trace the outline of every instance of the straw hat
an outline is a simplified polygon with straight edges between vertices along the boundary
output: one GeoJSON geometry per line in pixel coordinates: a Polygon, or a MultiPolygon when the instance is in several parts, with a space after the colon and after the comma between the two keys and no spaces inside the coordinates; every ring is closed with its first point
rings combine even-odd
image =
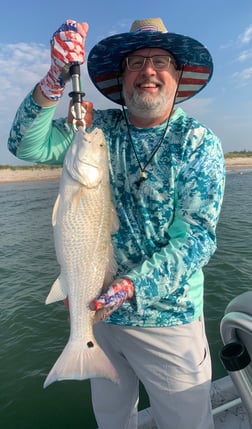
{"type": "Polygon", "coordinates": [[[92,48],[88,56],[87,66],[90,77],[92,81],[99,91],[106,97],[112,101],[119,104],[125,104],[121,97],[121,66],[123,58],[135,50],[146,48],[158,48],[166,50],[173,55],[179,69],[183,70],[176,98],[175,103],[179,103],[192,97],[203,89],[211,79],[213,68],[212,58],[206,47],[196,40],[184,35],[168,32],[163,22],[160,18],[148,18],[150,19],[136,20],[131,27],[130,32],[113,35],[102,40],[92,48]]]}

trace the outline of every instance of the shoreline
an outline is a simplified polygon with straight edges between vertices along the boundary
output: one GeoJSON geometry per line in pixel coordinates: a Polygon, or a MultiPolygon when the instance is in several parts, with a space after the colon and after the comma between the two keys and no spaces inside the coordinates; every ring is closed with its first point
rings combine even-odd
{"type": "Polygon", "coordinates": [[[225,159],[226,167],[227,170],[233,170],[248,169],[252,169],[252,157],[235,157],[233,158],[229,158],[225,159]]]}
{"type": "Polygon", "coordinates": [[[22,168],[16,166],[13,168],[4,168],[0,169],[0,183],[25,182],[45,181],[58,180],[60,179],[62,168],[22,168]]]}
{"type": "MultiPolygon", "coordinates": [[[[17,165],[13,168],[4,168],[0,169],[0,183],[25,182],[44,181],[59,180],[61,175],[62,169],[61,167],[57,168],[19,168],[17,165]]],[[[232,170],[237,170],[252,169],[252,157],[235,157],[225,159],[227,171],[232,170]]]]}

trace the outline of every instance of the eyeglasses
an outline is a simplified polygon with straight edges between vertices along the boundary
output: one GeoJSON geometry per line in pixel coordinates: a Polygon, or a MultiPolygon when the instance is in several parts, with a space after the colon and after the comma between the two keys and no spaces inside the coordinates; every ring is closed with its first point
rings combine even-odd
{"type": "Polygon", "coordinates": [[[133,71],[139,71],[143,69],[145,65],[147,59],[150,60],[152,66],[154,70],[160,71],[161,70],[168,70],[171,64],[176,68],[177,68],[176,64],[172,57],[169,55],[158,55],[148,56],[136,55],[132,55],[125,58],[126,63],[128,70],[133,71]]]}

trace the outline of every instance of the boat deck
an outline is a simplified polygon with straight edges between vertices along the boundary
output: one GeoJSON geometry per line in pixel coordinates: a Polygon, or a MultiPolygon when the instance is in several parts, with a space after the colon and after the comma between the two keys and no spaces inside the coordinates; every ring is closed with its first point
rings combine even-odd
{"type": "MultiPolygon", "coordinates": [[[[214,417],[215,429],[251,429],[248,418],[248,416],[242,404],[236,389],[230,377],[228,376],[215,381],[212,384],[211,396],[213,413],[214,417]]],[[[139,412],[139,422],[138,429],[158,429],[152,417],[150,408],[148,408],[139,412]]]]}

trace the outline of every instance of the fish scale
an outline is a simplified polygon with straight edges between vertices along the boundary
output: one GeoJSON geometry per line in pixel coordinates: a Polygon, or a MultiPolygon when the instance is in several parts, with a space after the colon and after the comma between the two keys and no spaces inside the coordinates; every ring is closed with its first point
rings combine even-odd
{"type": "Polygon", "coordinates": [[[70,336],[67,344],[45,380],[44,388],[55,381],[71,379],[82,380],[94,377],[104,377],[118,383],[118,375],[108,358],[95,340],[93,333],[94,313],[89,307],[90,303],[114,277],[116,270],[116,265],[112,251],[111,234],[117,227],[117,220],[111,199],[109,179],[109,170],[105,139],[103,133],[100,129],[96,129],[89,133],[81,128],[66,155],[63,167],[58,196],[54,206],[52,219],[56,254],[60,267],[60,275],[53,285],[46,300],[47,304],[67,298],[69,302],[70,322],[70,336]]]}

